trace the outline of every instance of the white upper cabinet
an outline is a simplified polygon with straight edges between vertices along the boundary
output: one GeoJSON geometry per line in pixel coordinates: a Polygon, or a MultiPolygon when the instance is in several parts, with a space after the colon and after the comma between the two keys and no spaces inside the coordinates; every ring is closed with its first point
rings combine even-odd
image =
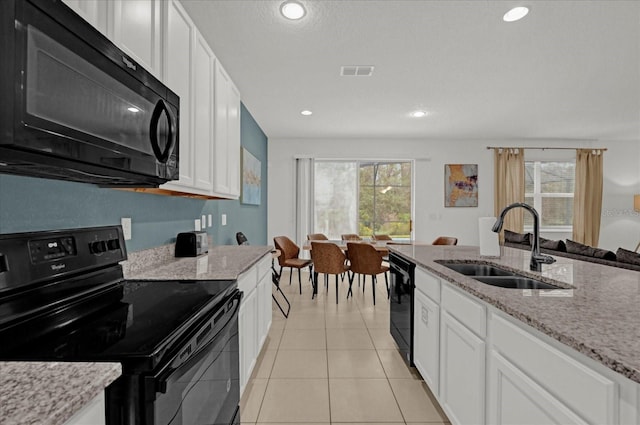
{"type": "Polygon", "coordinates": [[[195,174],[195,185],[198,189],[202,189],[211,192],[213,188],[213,170],[212,163],[214,144],[214,121],[213,117],[214,111],[214,74],[215,56],[202,36],[197,32],[195,46],[194,69],[194,134],[195,174]]]}
{"type": "Polygon", "coordinates": [[[192,106],[191,97],[193,82],[192,66],[193,48],[196,30],[195,26],[179,2],[175,0],[167,0],[166,5],[166,11],[164,15],[164,34],[165,38],[164,67],[164,83],[180,97],[179,137],[179,180],[162,186],[162,188],[173,189],[177,188],[181,190],[195,186],[194,161],[194,153],[192,137],[192,106]]]}
{"type": "Polygon", "coordinates": [[[108,37],[109,12],[110,4],[109,2],[102,0],[63,0],[65,4],[77,13],[89,23],[97,29],[104,35],[108,37]]]}
{"type": "Polygon", "coordinates": [[[238,198],[240,193],[240,95],[228,75],[219,63],[217,63],[215,77],[215,147],[214,160],[215,174],[214,191],[232,198],[238,198]]]}
{"type": "Polygon", "coordinates": [[[158,0],[110,0],[113,13],[111,37],[114,43],[156,77],[161,79],[161,55],[162,51],[161,46],[162,41],[161,32],[161,13],[162,1],[158,0]]]}

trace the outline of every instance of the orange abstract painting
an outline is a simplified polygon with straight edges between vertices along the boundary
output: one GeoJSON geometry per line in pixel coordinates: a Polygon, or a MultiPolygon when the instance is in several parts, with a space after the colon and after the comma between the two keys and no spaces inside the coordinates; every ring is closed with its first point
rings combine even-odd
{"type": "Polygon", "coordinates": [[[478,207],[478,164],[445,164],[445,207],[478,207]]]}

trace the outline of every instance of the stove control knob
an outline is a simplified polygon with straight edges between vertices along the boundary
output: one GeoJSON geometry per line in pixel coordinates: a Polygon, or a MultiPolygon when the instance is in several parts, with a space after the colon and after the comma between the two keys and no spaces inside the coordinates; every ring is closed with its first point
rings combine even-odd
{"type": "Polygon", "coordinates": [[[116,250],[120,249],[120,246],[119,239],[111,239],[107,241],[107,246],[108,250],[116,250]]]}
{"type": "Polygon", "coordinates": [[[89,244],[90,252],[93,254],[99,254],[104,253],[107,249],[106,243],[103,241],[94,241],[89,244]]]}

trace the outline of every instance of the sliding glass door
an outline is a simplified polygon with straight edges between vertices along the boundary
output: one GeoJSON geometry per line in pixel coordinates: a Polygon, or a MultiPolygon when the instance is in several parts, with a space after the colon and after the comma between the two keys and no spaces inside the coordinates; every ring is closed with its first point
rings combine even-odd
{"type": "Polygon", "coordinates": [[[395,239],[409,239],[411,235],[411,218],[412,202],[411,197],[412,165],[410,161],[355,161],[315,160],[313,172],[313,233],[323,233],[331,239],[340,239],[342,234],[353,233],[366,237],[382,234],[389,235],[395,239]]]}

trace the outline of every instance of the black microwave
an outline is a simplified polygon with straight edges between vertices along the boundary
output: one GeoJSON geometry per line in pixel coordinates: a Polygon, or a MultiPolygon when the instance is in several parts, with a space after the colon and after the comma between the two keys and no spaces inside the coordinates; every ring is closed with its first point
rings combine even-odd
{"type": "Polygon", "coordinates": [[[0,173],[6,173],[92,183],[103,186],[136,187],[153,187],[178,178],[179,154],[178,132],[179,116],[179,97],[59,0],[0,0],[0,7],[0,112],[0,173]]]}

